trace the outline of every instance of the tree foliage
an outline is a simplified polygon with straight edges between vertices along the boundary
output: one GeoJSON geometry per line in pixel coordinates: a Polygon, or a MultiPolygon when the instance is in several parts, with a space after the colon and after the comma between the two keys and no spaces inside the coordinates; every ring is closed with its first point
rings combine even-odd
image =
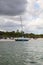
{"type": "Polygon", "coordinates": [[[43,34],[37,34],[29,33],[31,34],[25,33],[22,31],[20,33],[18,29],[15,33],[15,31],[8,32],[7,30],[6,32],[2,31],[4,32],[0,31],[0,39],[3,38],[7,39],[5,38],[11,38],[12,37],[13,38],[18,37],[22,37],[23,36],[29,38],[43,38],[43,34]]]}

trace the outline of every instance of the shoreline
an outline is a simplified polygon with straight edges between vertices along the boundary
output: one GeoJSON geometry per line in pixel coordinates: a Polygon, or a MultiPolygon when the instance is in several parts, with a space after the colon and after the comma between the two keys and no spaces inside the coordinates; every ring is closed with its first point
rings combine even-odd
{"type": "Polygon", "coordinates": [[[15,41],[15,39],[0,39],[0,41],[15,41]]]}
{"type": "MultiPolygon", "coordinates": [[[[15,41],[15,39],[0,39],[0,41],[15,41]]],[[[30,38],[30,41],[35,40],[43,40],[43,38],[38,38],[36,39],[30,38]]]]}

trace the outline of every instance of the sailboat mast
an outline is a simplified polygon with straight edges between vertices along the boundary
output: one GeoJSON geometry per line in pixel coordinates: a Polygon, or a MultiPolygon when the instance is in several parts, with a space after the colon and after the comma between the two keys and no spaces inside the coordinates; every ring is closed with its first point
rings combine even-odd
{"type": "Polygon", "coordinates": [[[23,30],[22,19],[20,15],[21,26],[21,33],[23,30]]]}

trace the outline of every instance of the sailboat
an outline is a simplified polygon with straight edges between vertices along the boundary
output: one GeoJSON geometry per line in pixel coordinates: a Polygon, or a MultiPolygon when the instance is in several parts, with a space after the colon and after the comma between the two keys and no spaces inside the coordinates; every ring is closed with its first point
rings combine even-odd
{"type": "MultiPolygon", "coordinates": [[[[16,38],[15,37],[15,41],[29,41],[29,38],[25,38],[23,37],[23,33],[21,33],[22,37],[16,38]]],[[[23,31],[22,20],[21,16],[20,15],[21,27],[21,31],[23,31]]]]}

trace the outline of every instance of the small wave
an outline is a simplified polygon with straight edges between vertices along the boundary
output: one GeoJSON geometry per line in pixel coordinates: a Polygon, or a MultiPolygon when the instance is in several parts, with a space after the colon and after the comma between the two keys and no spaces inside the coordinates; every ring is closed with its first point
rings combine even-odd
{"type": "Polygon", "coordinates": [[[43,59],[43,57],[41,58],[39,59],[43,59]]]}
{"type": "Polygon", "coordinates": [[[34,61],[32,61],[28,62],[33,64],[38,63],[34,61]]]}
{"type": "Polygon", "coordinates": [[[1,55],[0,55],[1,58],[3,56],[1,55]]]}

